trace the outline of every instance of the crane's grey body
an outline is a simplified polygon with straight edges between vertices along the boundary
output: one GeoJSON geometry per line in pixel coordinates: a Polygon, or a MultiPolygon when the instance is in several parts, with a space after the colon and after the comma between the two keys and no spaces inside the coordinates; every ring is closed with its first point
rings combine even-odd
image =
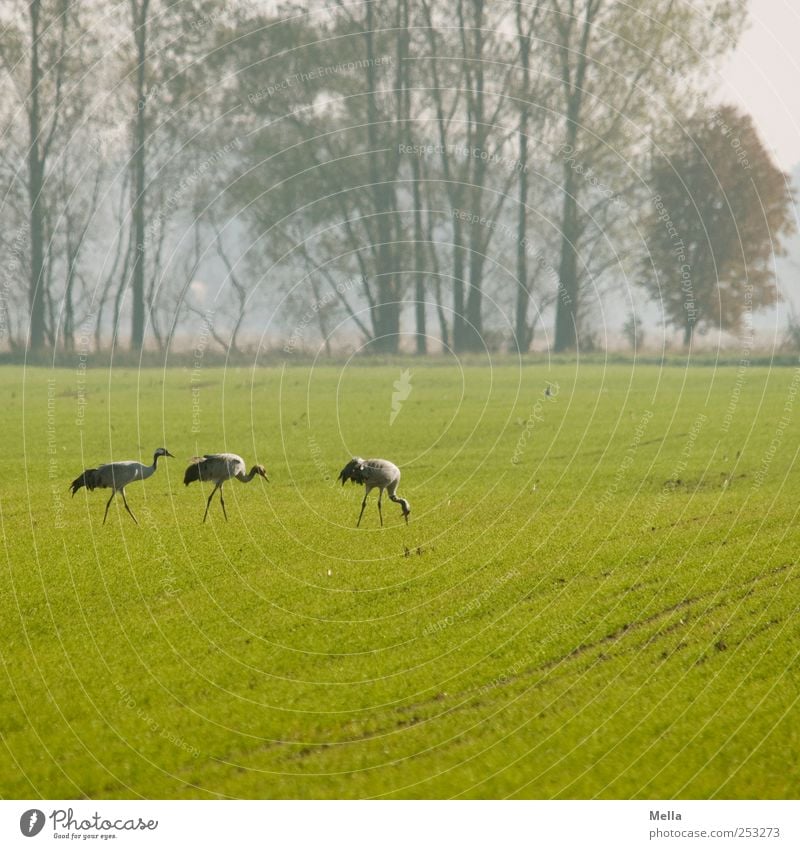
{"type": "Polygon", "coordinates": [[[383,526],[382,510],[381,501],[384,489],[391,501],[400,504],[406,523],[410,514],[410,506],[407,500],[396,495],[401,475],[400,470],[394,463],[384,459],[363,459],[355,456],[341,471],[338,478],[344,484],[349,480],[365,486],[365,493],[357,525],[358,528],[366,505],[367,497],[373,488],[379,488],[378,509],[381,526],[383,526]]]}
{"type": "Polygon", "coordinates": [[[147,479],[155,473],[159,456],[174,457],[166,448],[160,448],[155,451],[152,465],[145,465],[136,461],[121,461],[105,464],[93,469],[87,469],[71,483],[70,487],[73,497],[81,487],[85,487],[90,491],[99,488],[112,488],[112,493],[106,505],[103,522],[105,524],[110,504],[118,491],[122,496],[125,508],[137,525],[138,521],[130,509],[125,496],[125,487],[132,482],[147,479]]]}
{"type": "Polygon", "coordinates": [[[195,481],[213,481],[215,485],[207,501],[203,522],[206,521],[211,501],[218,489],[224,518],[228,520],[222,492],[222,487],[226,481],[235,478],[244,483],[249,483],[257,474],[268,480],[264,467],[260,465],[254,465],[248,475],[246,471],[245,461],[238,455],[230,453],[207,454],[206,456],[193,458],[191,464],[185,471],[184,482],[186,486],[195,481]]]}

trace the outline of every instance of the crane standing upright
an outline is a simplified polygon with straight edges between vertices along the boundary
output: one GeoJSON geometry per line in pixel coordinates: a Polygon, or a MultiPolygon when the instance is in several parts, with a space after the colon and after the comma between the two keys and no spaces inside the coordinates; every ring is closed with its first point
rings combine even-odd
{"type": "Polygon", "coordinates": [[[95,468],[87,469],[72,482],[70,486],[73,497],[81,487],[85,487],[90,491],[99,488],[111,488],[112,492],[105,509],[103,524],[105,524],[111,502],[118,491],[122,496],[125,508],[134,521],[138,526],[138,521],[129,507],[125,494],[125,487],[132,482],[148,478],[155,473],[159,457],[174,457],[166,448],[158,448],[154,454],[152,465],[148,466],[136,461],[121,461],[105,464],[95,468]]]}
{"type": "Polygon", "coordinates": [[[257,474],[268,481],[265,468],[261,465],[254,465],[248,475],[244,459],[238,455],[230,453],[206,454],[205,456],[192,458],[191,464],[185,471],[184,482],[186,486],[195,481],[213,481],[215,486],[208,498],[203,520],[204,523],[207,517],[211,501],[215,493],[219,490],[222,509],[225,520],[228,521],[222,491],[222,487],[226,481],[235,478],[244,483],[249,483],[257,474]]]}
{"type": "Polygon", "coordinates": [[[400,469],[393,463],[384,459],[363,459],[355,456],[341,471],[337,479],[342,481],[342,487],[349,480],[365,486],[365,493],[357,525],[358,528],[366,505],[367,497],[373,488],[379,488],[378,506],[381,528],[383,525],[381,499],[385,488],[391,501],[400,504],[404,518],[407,524],[410,513],[410,503],[404,498],[396,496],[396,492],[401,476],[400,469]]]}

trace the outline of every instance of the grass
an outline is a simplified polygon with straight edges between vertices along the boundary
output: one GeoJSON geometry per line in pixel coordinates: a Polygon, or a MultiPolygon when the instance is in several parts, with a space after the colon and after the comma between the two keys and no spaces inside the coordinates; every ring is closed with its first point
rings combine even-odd
{"type": "Polygon", "coordinates": [[[3,554],[0,558],[0,793],[4,798],[253,797],[795,798],[800,784],[798,581],[800,471],[796,443],[800,370],[586,364],[430,368],[412,362],[412,391],[390,427],[391,394],[401,366],[134,370],[0,369],[5,466],[0,484],[3,554]],[[152,478],[127,490],[138,528],[117,503],[103,527],[104,492],[68,494],[68,483],[85,467],[113,459],[149,458],[160,444],[174,453],[152,478]],[[386,528],[380,529],[373,495],[360,530],[354,529],[363,490],[334,480],[350,455],[387,456],[404,469],[400,491],[412,504],[411,524],[404,526],[397,505],[385,503],[386,528]],[[205,490],[181,484],[189,456],[228,449],[267,466],[271,481],[227,485],[228,524],[216,503],[202,526],[205,490]]]}

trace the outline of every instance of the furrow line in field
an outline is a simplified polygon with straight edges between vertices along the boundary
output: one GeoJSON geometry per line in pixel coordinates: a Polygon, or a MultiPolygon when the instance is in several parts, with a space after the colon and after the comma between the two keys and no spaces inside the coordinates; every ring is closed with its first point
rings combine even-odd
{"type": "MultiPolygon", "coordinates": [[[[703,610],[704,614],[738,603],[751,594],[758,585],[792,569],[797,564],[787,563],[755,576],[745,582],[733,594],[721,588],[698,594],[667,606],[639,620],[621,626],[595,641],[580,645],[563,655],[547,660],[528,670],[503,677],[502,681],[491,688],[506,687],[540,675],[544,675],[534,686],[551,684],[563,676],[554,673],[569,674],[573,662],[597,650],[602,653],[589,664],[593,665],[606,659],[601,650],[605,647],[618,644],[666,618],[706,600],[711,603],[703,610]]],[[[345,739],[316,744],[300,743],[289,741],[268,741],[242,753],[249,757],[257,753],[285,750],[288,760],[305,759],[337,746],[348,745],[388,736],[393,733],[444,717],[462,710],[479,706],[481,702],[474,698],[485,690],[481,687],[473,688],[452,694],[448,698],[456,702],[433,716],[425,716],[424,712],[445,699],[442,694],[394,709],[406,716],[394,720],[393,726],[356,733],[345,739]]],[[[668,624],[646,637],[635,649],[654,643],[683,626],[683,621],[668,624]]],[[[213,758],[220,764],[242,768],[228,759],[233,753],[223,758],[213,758]]],[[[346,731],[347,725],[356,726],[356,721],[340,726],[340,731],[346,731]]],[[[789,577],[791,581],[800,580],[799,574],[789,577]]],[[[753,637],[749,634],[743,641],[753,637]]]]}

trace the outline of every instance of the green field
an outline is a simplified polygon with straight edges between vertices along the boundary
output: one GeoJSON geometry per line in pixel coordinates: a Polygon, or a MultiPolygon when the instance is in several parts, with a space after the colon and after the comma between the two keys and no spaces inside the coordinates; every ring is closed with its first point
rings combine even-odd
{"type": "Polygon", "coordinates": [[[0,505],[4,552],[0,562],[0,793],[4,798],[277,797],[781,798],[800,792],[798,561],[800,369],[535,363],[485,368],[408,362],[388,365],[160,370],[0,369],[4,450],[0,505]],[[161,444],[173,453],[152,478],[127,489],[139,528],[117,503],[103,527],[104,491],[69,496],[68,484],[83,468],[113,459],[150,459],[161,444]],[[380,530],[374,492],[360,529],[355,528],[363,489],[336,485],[335,477],[351,454],[388,457],[404,470],[400,491],[412,504],[410,525],[388,501],[380,530]],[[207,490],[181,483],[188,458],[224,449],[266,466],[271,481],[226,485],[227,525],[217,503],[201,525],[207,490]],[[410,367],[412,390],[390,426],[393,384],[410,367]]]}

